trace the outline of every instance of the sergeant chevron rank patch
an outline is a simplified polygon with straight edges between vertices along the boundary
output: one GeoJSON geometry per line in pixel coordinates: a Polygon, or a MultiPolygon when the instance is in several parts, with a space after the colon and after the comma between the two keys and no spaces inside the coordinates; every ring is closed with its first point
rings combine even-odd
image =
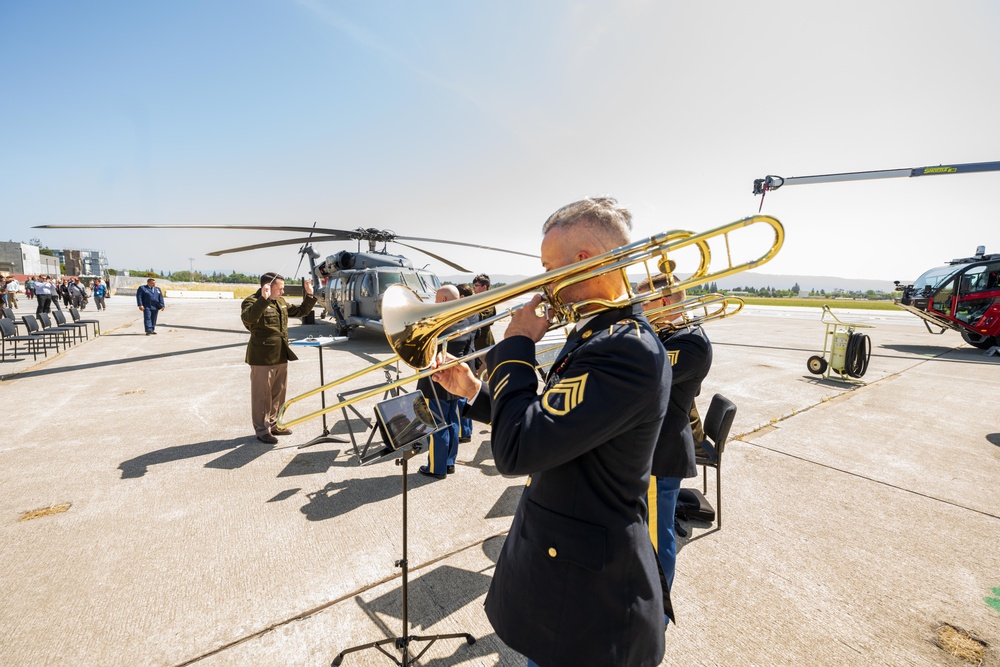
{"type": "Polygon", "coordinates": [[[511,375],[507,374],[496,383],[492,391],[494,397],[498,397],[499,395],[506,386],[511,375]]]}
{"type": "Polygon", "coordinates": [[[676,365],[679,356],[680,350],[668,350],[667,353],[671,366],[676,365]]]}
{"type": "Polygon", "coordinates": [[[588,374],[560,380],[557,384],[543,394],[542,405],[546,412],[556,416],[566,415],[584,401],[584,392],[588,374]]]}

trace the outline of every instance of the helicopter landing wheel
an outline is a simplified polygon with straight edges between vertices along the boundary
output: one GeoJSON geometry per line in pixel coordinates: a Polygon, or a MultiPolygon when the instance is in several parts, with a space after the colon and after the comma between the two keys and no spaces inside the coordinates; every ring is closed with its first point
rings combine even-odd
{"type": "Polygon", "coordinates": [[[828,365],[827,361],[823,357],[814,355],[809,358],[807,362],[807,367],[810,372],[817,375],[821,375],[826,372],[828,365]]]}

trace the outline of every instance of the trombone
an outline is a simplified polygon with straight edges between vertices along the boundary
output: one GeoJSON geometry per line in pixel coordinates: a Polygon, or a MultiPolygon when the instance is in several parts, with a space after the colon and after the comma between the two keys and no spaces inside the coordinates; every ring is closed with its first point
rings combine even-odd
{"type": "MultiPolygon", "coordinates": [[[[475,324],[447,331],[469,317],[508,300],[541,291],[543,299],[539,309],[546,308],[550,314],[549,330],[577,322],[581,317],[656,300],[683,289],[688,289],[759,266],[773,259],[784,243],[784,227],[775,217],[757,214],[699,234],[691,231],[664,232],[579,262],[492,290],[451,302],[430,304],[422,302],[415,292],[402,285],[391,285],[382,296],[382,318],[385,334],[396,356],[290,399],[278,411],[277,424],[280,428],[290,427],[416,381],[459,363],[466,363],[487,354],[488,349],[481,350],[430,369],[438,349],[450,339],[464,335],[510,315],[517,306],[475,324]],[[286,412],[295,403],[384,367],[399,360],[420,371],[357,394],[351,398],[300,417],[286,420],[286,412]],[[699,252],[699,264],[691,275],[666,286],[637,291],[631,287],[627,270],[641,266],[651,285],[654,273],[647,263],[654,260],[658,273],[671,273],[674,263],[667,255],[692,246],[699,252]],[[562,291],[581,282],[612,273],[620,275],[626,287],[626,297],[617,300],[593,299],[564,304],[559,295],[562,291]],[[773,237],[770,247],[759,257],[739,263],[733,261],[729,235],[754,225],[772,229],[773,237]],[[725,245],[725,267],[710,271],[712,259],[709,241],[721,237],[725,245]]],[[[674,304],[674,315],[684,311],[684,304],[691,308],[708,307],[700,297],[674,304]]],[[[718,307],[714,319],[720,317],[718,307]]]]}
{"type": "Polygon", "coordinates": [[[703,295],[698,295],[679,302],[647,310],[643,313],[658,332],[664,330],[673,331],[684,328],[699,326],[707,322],[725,318],[735,315],[743,309],[745,302],[740,298],[714,293],[703,295]]]}

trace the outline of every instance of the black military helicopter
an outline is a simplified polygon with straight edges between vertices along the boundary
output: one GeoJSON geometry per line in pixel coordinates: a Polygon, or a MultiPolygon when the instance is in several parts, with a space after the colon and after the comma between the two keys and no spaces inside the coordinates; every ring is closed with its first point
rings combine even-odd
{"type": "Polygon", "coordinates": [[[202,225],[41,225],[34,228],[58,229],[81,228],[125,229],[223,229],[273,231],[299,234],[299,236],[210,252],[206,255],[214,256],[288,245],[301,245],[299,267],[304,258],[308,258],[315,294],[322,309],[321,318],[327,319],[336,327],[338,335],[346,335],[358,328],[382,332],[381,313],[382,295],[391,284],[402,284],[412,289],[421,299],[432,301],[441,282],[437,275],[423,268],[415,268],[409,258],[388,252],[388,244],[393,243],[418,251],[443,263],[462,273],[473,273],[469,269],[426,249],[403,241],[440,243],[538,258],[533,254],[458,241],[398,235],[391,231],[372,228],[345,230],[316,227],[310,226],[202,225]],[[340,250],[317,263],[321,256],[312,245],[330,241],[357,241],[357,251],[340,250]],[[362,243],[367,243],[367,253],[361,250],[362,243]]]}

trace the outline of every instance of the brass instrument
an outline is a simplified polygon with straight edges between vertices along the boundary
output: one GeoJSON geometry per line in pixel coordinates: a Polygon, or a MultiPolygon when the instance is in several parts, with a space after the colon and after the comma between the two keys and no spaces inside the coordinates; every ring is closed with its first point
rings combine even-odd
{"type": "Polygon", "coordinates": [[[657,331],[678,329],[699,326],[707,322],[725,318],[736,314],[741,311],[746,303],[740,298],[714,293],[695,296],[679,302],[646,310],[644,314],[657,331]]]}
{"type": "MultiPolygon", "coordinates": [[[[506,301],[541,291],[542,305],[550,314],[550,329],[576,322],[582,317],[663,298],[674,292],[693,287],[762,265],[773,258],[784,244],[784,230],[777,218],[757,214],[699,234],[689,231],[669,231],[624,246],[592,258],[456,301],[441,303],[425,303],[410,289],[402,285],[392,285],[384,292],[382,303],[382,322],[387,339],[397,356],[290,399],[278,411],[277,426],[289,427],[381,394],[460,363],[466,363],[486,354],[486,348],[434,368],[430,368],[438,349],[448,341],[509,316],[517,306],[476,324],[446,333],[449,328],[475,314],[506,301]],[[398,361],[422,371],[376,387],[318,411],[290,420],[285,420],[285,412],[295,403],[398,361]],[[700,254],[698,266],[690,276],[664,287],[637,292],[631,286],[627,271],[641,266],[651,285],[654,272],[647,263],[655,261],[656,273],[671,273],[675,266],[668,254],[693,246],[700,254]],[[560,298],[560,292],[576,284],[612,273],[619,273],[626,287],[626,297],[617,300],[591,299],[566,304],[560,298]],[[734,265],[728,235],[752,225],[770,226],[774,236],[769,249],[757,258],[734,265]],[[720,236],[725,242],[726,267],[710,272],[712,258],[709,241],[720,236]]],[[[705,306],[697,299],[691,299],[691,308],[705,306]]]]}

